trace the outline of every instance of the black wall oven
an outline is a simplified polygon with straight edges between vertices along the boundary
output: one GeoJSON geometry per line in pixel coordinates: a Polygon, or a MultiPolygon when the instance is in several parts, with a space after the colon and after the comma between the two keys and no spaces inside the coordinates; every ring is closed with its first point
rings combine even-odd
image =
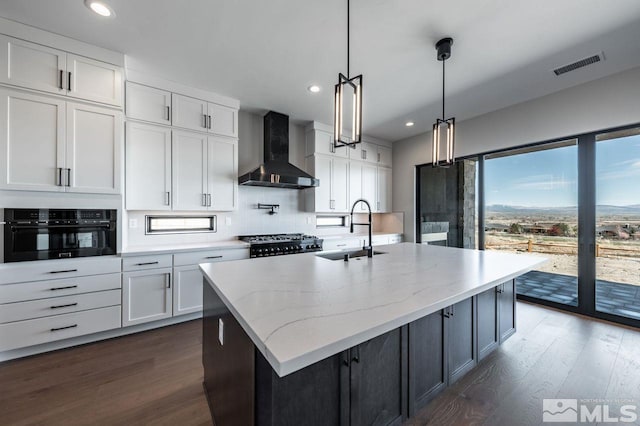
{"type": "Polygon", "coordinates": [[[4,262],[12,262],[80,257],[106,255],[115,255],[117,250],[116,240],[117,234],[117,210],[82,210],[60,209],[4,209],[4,262]]]}

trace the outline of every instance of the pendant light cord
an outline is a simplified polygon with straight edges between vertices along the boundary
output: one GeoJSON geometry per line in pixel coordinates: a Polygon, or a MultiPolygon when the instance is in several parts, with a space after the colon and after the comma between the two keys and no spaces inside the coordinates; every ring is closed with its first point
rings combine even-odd
{"type": "Polygon", "coordinates": [[[350,0],[347,0],[347,78],[350,79],[350,0]]]}
{"type": "Polygon", "coordinates": [[[446,60],[444,58],[442,62],[443,64],[442,83],[442,120],[445,120],[445,64],[446,60]]]}

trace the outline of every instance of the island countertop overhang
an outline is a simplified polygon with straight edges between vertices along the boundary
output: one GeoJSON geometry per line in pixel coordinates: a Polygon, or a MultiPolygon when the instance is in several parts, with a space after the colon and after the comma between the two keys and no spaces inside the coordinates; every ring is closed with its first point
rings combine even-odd
{"type": "Polygon", "coordinates": [[[404,243],[375,248],[386,253],[370,258],[353,259],[348,262],[324,259],[312,253],[200,265],[205,278],[279,376],[284,376],[354,346],[496,286],[529,271],[544,262],[544,258],[518,254],[491,252],[404,243]]]}

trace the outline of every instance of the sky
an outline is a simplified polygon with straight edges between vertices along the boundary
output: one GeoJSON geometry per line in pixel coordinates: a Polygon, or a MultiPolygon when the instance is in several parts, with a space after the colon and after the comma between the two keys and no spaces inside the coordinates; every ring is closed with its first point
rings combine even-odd
{"type": "MultiPolygon", "coordinates": [[[[531,207],[565,207],[577,205],[577,145],[487,160],[485,164],[486,191],[485,196],[486,206],[496,204],[531,207]]],[[[603,204],[621,206],[640,204],[640,135],[596,142],[596,201],[599,206],[603,204]]]]}

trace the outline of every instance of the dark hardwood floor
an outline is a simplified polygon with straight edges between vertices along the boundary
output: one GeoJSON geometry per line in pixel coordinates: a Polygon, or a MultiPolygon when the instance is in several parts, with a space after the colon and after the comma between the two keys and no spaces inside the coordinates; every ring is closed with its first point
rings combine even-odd
{"type": "MultiPolygon", "coordinates": [[[[211,420],[202,388],[201,341],[201,321],[186,323],[138,334],[0,364],[0,425],[72,425],[76,424],[161,425],[211,425],[211,420]]],[[[518,332],[501,347],[481,362],[478,367],[442,394],[406,423],[410,425],[537,425],[542,423],[542,398],[634,399],[640,405],[640,331],[524,303],[518,303],[518,332]]]]}

